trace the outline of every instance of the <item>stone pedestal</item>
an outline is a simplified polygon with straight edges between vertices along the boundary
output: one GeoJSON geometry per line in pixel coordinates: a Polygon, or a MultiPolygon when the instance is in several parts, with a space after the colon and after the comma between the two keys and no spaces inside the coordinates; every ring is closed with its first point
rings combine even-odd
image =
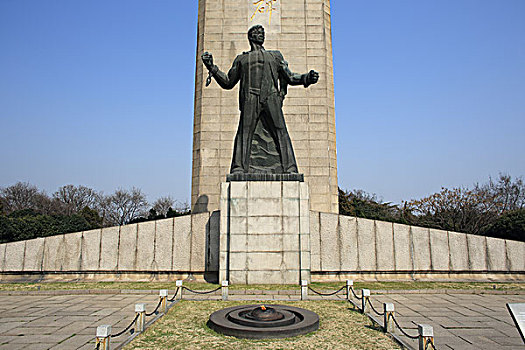
{"type": "Polygon", "coordinates": [[[221,184],[221,211],[219,279],[235,284],[299,284],[301,280],[310,280],[310,243],[309,220],[309,193],[307,183],[299,181],[232,181],[221,184]]]}

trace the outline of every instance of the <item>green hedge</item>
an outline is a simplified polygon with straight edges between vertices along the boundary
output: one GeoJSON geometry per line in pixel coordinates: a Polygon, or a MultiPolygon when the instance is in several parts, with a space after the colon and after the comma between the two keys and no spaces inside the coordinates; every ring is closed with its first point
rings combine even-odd
{"type": "Polygon", "coordinates": [[[499,238],[503,238],[522,241],[525,241],[525,209],[520,209],[513,211],[509,212],[502,215],[492,224],[484,231],[484,235],[499,238]]]}
{"type": "Polygon", "coordinates": [[[87,230],[101,227],[98,215],[94,216],[90,208],[79,213],[68,216],[62,215],[44,215],[31,210],[23,210],[15,212],[7,216],[0,215],[0,243],[30,239],[87,230]]]}

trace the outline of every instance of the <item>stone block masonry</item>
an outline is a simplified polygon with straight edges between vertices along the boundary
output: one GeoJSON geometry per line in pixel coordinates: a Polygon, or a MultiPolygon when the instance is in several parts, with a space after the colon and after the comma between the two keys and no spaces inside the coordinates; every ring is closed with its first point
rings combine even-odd
{"type": "Polygon", "coordinates": [[[330,8],[330,0],[277,0],[271,13],[265,9],[257,12],[253,0],[200,0],[199,5],[196,62],[192,174],[192,213],[218,211],[221,186],[230,170],[234,139],[240,116],[238,105],[238,86],[230,91],[223,90],[214,82],[205,88],[207,72],[199,56],[206,50],[213,54],[215,63],[224,71],[228,70],[237,55],[250,49],[247,38],[247,31],[252,25],[262,24],[266,30],[265,48],[269,50],[280,50],[288,62],[292,71],[304,74],[312,68],[320,73],[319,82],[306,89],[300,86],[289,87],[283,108],[285,119],[297,160],[299,172],[304,174],[310,189],[310,209],[321,212],[338,213],[338,194],[335,123],[335,115],[330,8]]]}
{"type": "Polygon", "coordinates": [[[218,274],[218,213],[202,213],[196,215],[192,215],[141,223],[52,236],[4,244],[0,244],[0,272],[5,272],[0,280],[12,279],[39,279],[43,276],[52,279],[65,280],[78,278],[100,280],[148,280],[161,278],[168,279],[179,279],[194,275],[202,280],[205,276],[218,274]]]}
{"type": "Polygon", "coordinates": [[[525,242],[515,241],[405,225],[332,214],[311,212],[310,223],[312,268],[311,275],[314,281],[327,281],[352,279],[385,280],[501,280],[522,280],[525,276],[525,242]]]}
{"type": "Polygon", "coordinates": [[[308,184],[297,181],[234,181],[222,183],[221,202],[221,217],[219,279],[228,281],[233,284],[297,284],[302,280],[310,280],[310,252],[308,184]]]}
{"type": "Polygon", "coordinates": [[[226,278],[225,271],[219,278],[219,259],[222,265],[228,257],[224,241],[219,244],[219,232],[230,232],[232,281],[253,283],[262,279],[266,281],[299,283],[299,273],[316,281],[373,280],[508,280],[525,280],[525,243],[521,242],[411,226],[306,210],[308,194],[305,183],[289,182],[276,182],[262,188],[250,187],[250,183],[233,182],[223,184],[223,205],[231,204],[227,210],[121,226],[0,244],[0,280],[32,281],[45,279],[62,281],[71,280],[172,280],[190,277],[216,282],[226,278]]]}

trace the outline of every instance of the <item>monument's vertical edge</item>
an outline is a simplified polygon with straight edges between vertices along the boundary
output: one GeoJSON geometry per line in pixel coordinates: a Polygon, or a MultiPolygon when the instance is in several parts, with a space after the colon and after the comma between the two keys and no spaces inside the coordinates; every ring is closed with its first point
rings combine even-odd
{"type": "Polygon", "coordinates": [[[205,50],[213,53],[215,63],[224,71],[228,71],[236,55],[249,50],[247,31],[253,24],[262,23],[267,31],[265,47],[270,50],[281,50],[292,71],[302,73],[312,69],[320,73],[319,82],[306,89],[300,87],[291,87],[285,100],[283,110],[300,172],[305,174],[305,180],[309,183],[311,209],[316,211],[338,213],[337,165],[336,161],[334,93],[329,0],[279,0],[277,10],[273,12],[271,23],[267,25],[268,19],[257,15],[250,21],[254,0],[199,0],[197,57],[195,89],[195,106],[193,148],[192,189],[192,209],[194,213],[219,209],[220,187],[229,171],[233,150],[233,143],[239,120],[238,87],[231,90],[223,90],[213,81],[209,88],[205,86],[207,72],[199,57],[205,50]]]}
{"type": "Polygon", "coordinates": [[[192,210],[198,212],[203,211],[196,204],[199,195],[200,185],[199,177],[200,173],[201,156],[200,147],[200,130],[202,111],[202,84],[203,68],[198,58],[199,54],[203,50],[204,24],[205,18],[204,14],[205,6],[205,0],[200,0],[198,7],[198,21],[197,36],[196,59],[195,84],[194,105],[194,116],[193,139],[192,170],[192,187],[191,194],[192,210]]]}
{"type": "Polygon", "coordinates": [[[326,52],[325,56],[327,69],[326,76],[327,83],[328,129],[329,175],[330,197],[331,212],[338,213],[339,209],[338,202],[338,188],[337,165],[336,131],[335,112],[335,93],[333,67],[332,35],[331,30],[331,23],[330,0],[324,0],[323,6],[324,26],[324,32],[326,52]]]}

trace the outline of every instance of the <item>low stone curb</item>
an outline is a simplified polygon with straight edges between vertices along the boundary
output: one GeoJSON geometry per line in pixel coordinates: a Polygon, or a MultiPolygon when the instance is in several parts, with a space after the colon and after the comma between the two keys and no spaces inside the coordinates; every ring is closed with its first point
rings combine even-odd
{"type": "MultiPolygon", "coordinates": [[[[59,290],[13,291],[0,291],[0,295],[61,295],[104,294],[112,295],[119,294],[158,294],[158,290],[145,290],[123,289],[87,289],[85,290],[59,290]]],[[[461,294],[490,294],[513,295],[525,295],[525,290],[489,290],[467,289],[422,289],[418,290],[371,290],[371,294],[461,294]]],[[[300,295],[300,290],[241,290],[229,289],[229,295],[287,295],[292,296],[300,295]]],[[[212,295],[221,295],[220,290],[209,294],[212,295]]],[[[192,295],[191,291],[183,293],[188,296],[192,295]]],[[[322,290],[319,292],[333,292],[329,290],[322,290]]],[[[342,291],[339,295],[345,294],[342,291]]]]}
{"type": "Polygon", "coordinates": [[[473,289],[422,289],[418,290],[371,290],[371,293],[376,294],[403,294],[401,293],[410,294],[499,294],[506,295],[504,294],[513,295],[520,295],[525,294],[525,290],[507,290],[473,289]]]}

